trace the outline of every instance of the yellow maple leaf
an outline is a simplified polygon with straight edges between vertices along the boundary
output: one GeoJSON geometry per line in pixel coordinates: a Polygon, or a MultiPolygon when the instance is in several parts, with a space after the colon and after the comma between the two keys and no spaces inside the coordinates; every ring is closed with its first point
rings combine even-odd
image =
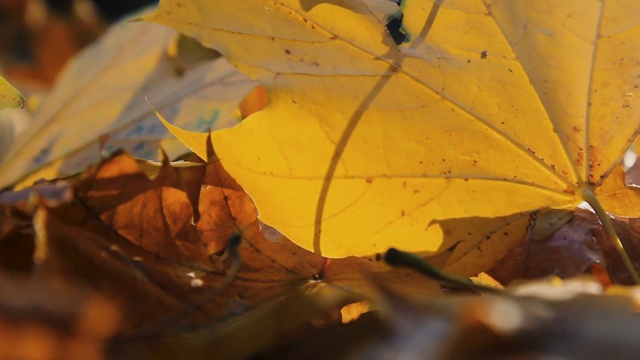
{"type": "MultiPolygon", "coordinates": [[[[371,254],[392,247],[435,254],[450,248],[460,239],[444,236],[441,220],[490,218],[545,208],[573,208],[585,199],[594,202],[593,192],[616,166],[640,126],[640,108],[635,100],[640,87],[640,3],[577,0],[561,2],[539,1],[403,1],[403,7],[389,10],[390,1],[242,1],[162,0],[157,11],[146,19],[171,26],[220,51],[237,68],[265,84],[270,104],[233,128],[212,133],[215,150],[224,165],[252,197],[264,222],[269,223],[300,245],[330,257],[371,254]],[[399,17],[401,11],[405,42],[397,46],[385,27],[386,19],[399,17]]],[[[204,157],[204,133],[187,144],[204,157]]],[[[472,222],[457,222],[457,232],[473,232],[472,222]]],[[[615,191],[631,191],[618,184],[615,191]]]]}

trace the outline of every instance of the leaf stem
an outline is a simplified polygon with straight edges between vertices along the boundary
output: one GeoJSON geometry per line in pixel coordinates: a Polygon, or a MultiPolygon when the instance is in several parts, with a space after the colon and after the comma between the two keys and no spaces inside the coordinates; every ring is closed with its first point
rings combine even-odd
{"type": "Polygon", "coordinates": [[[419,272],[426,276],[439,282],[451,285],[462,286],[482,292],[497,293],[503,293],[501,289],[474,283],[470,279],[453,275],[445,272],[435,267],[424,259],[414,254],[398,250],[394,248],[389,248],[385,254],[384,259],[389,265],[398,267],[400,266],[410,268],[419,272]]]}
{"type": "Polygon", "coordinates": [[[594,210],[600,220],[606,231],[612,244],[617,251],[623,262],[627,270],[636,284],[640,284],[640,279],[623,245],[614,228],[609,215],[602,206],[592,190],[587,188],[582,191],[583,198],[594,210]]]}

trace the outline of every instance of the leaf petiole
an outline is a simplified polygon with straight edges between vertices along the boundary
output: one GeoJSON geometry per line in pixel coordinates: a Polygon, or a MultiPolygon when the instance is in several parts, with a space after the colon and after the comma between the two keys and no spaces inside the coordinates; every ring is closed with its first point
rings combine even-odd
{"type": "Polygon", "coordinates": [[[501,289],[496,288],[472,282],[470,279],[449,274],[435,267],[424,259],[414,254],[398,250],[394,248],[389,248],[385,254],[384,258],[385,262],[392,266],[399,266],[408,267],[417,271],[430,278],[442,283],[453,285],[463,286],[472,289],[482,292],[501,293],[501,289]]]}
{"type": "Polygon", "coordinates": [[[635,284],[640,284],[640,278],[637,273],[614,228],[609,215],[602,206],[592,190],[589,188],[584,188],[582,194],[583,198],[593,209],[600,220],[607,233],[612,244],[617,251],[623,262],[627,270],[631,276],[635,284]]]}

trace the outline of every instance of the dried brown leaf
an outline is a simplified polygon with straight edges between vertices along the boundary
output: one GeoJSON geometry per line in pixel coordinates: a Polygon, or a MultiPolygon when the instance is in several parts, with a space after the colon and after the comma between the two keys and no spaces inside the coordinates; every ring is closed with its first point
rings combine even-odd
{"type": "Polygon", "coordinates": [[[595,214],[583,209],[576,209],[571,220],[547,237],[542,239],[524,238],[520,246],[515,248],[496,265],[489,273],[503,284],[508,284],[517,279],[534,279],[553,275],[565,278],[581,275],[594,263],[605,264],[605,259],[599,245],[595,240],[592,232],[600,225],[595,214]]]}
{"type": "MultiPolygon", "coordinates": [[[[612,220],[614,228],[620,239],[631,261],[636,269],[640,269],[640,218],[634,218],[619,216],[615,216],[612,220]]],[[[596,222],[592,227],[596,240],[602,251],[606,260],[608,274],[612,281],[617,284],[633,284],[633,281],[608,237],[605,231],[596,222]]]]}

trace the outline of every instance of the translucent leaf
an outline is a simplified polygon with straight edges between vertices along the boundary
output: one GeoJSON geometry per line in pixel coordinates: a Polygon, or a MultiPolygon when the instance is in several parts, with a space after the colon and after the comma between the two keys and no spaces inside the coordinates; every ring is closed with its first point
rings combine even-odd
{"type": "Polygon", "coordinates": [[[159,148],[163,147],[171,158],[186,151],[185,147],[171,137],[165,128],[159,124],[149,109],[145,97],[182,127],[199,131],[230,126],[238,122],[237,109],[244,95],[256,85],[239,73],[223,58],[204,60],[208,52],[189,50],[182,53],[185,58],[175,59],[182,47],[173,44],[180,41],[176,31],[153,24],[125,21],[114,26],[101,40],[78,55],[61,75],[53,90],[44,100],[34,117],[32,125],[13,144],[0,166],[0,188],[22,181],[25,186],[40,178],[52,178],[74,174],[99,161],[102,151],[108,153],[119,148],[126,149],[135,156],[148,159],[161,159],[159,148]]]}
{"type": "MultiPolygon", "coordinates": [[[[571,208],[583,201],[583,192],[595,190],[615,167],[640,126],[639,87],[640,4],[609,1],[415,1],[403,1],[402,18],[408,41],[397,46],[386,29],[381,2],[354,1],[310,4],[296,0],[225,2],[163,0],[149,20],[177,28],[221,52],[233,65],[265,84],[270,105],[233,128],[212,133],[214,147],[225,167],[251,195],[263,219],[302,246],[331,257],[371,254],[392,247],[435,254],[452,248],[459,239],[446,236],[440,224],[443,220],[503,216],[544,208],[571,208]]],[[[458,231],[473,230],[474,221],[459,221],[458,231]]],[[[521,241],[510,236],[503,241],[521,241]]]]}
{"type": "Polygon", "coordinates": [[[24,106],[25,100],[21,93],[10,84],[7,80],[0,76],[0,110],[6,108],[20,108],[24,106]]]}

